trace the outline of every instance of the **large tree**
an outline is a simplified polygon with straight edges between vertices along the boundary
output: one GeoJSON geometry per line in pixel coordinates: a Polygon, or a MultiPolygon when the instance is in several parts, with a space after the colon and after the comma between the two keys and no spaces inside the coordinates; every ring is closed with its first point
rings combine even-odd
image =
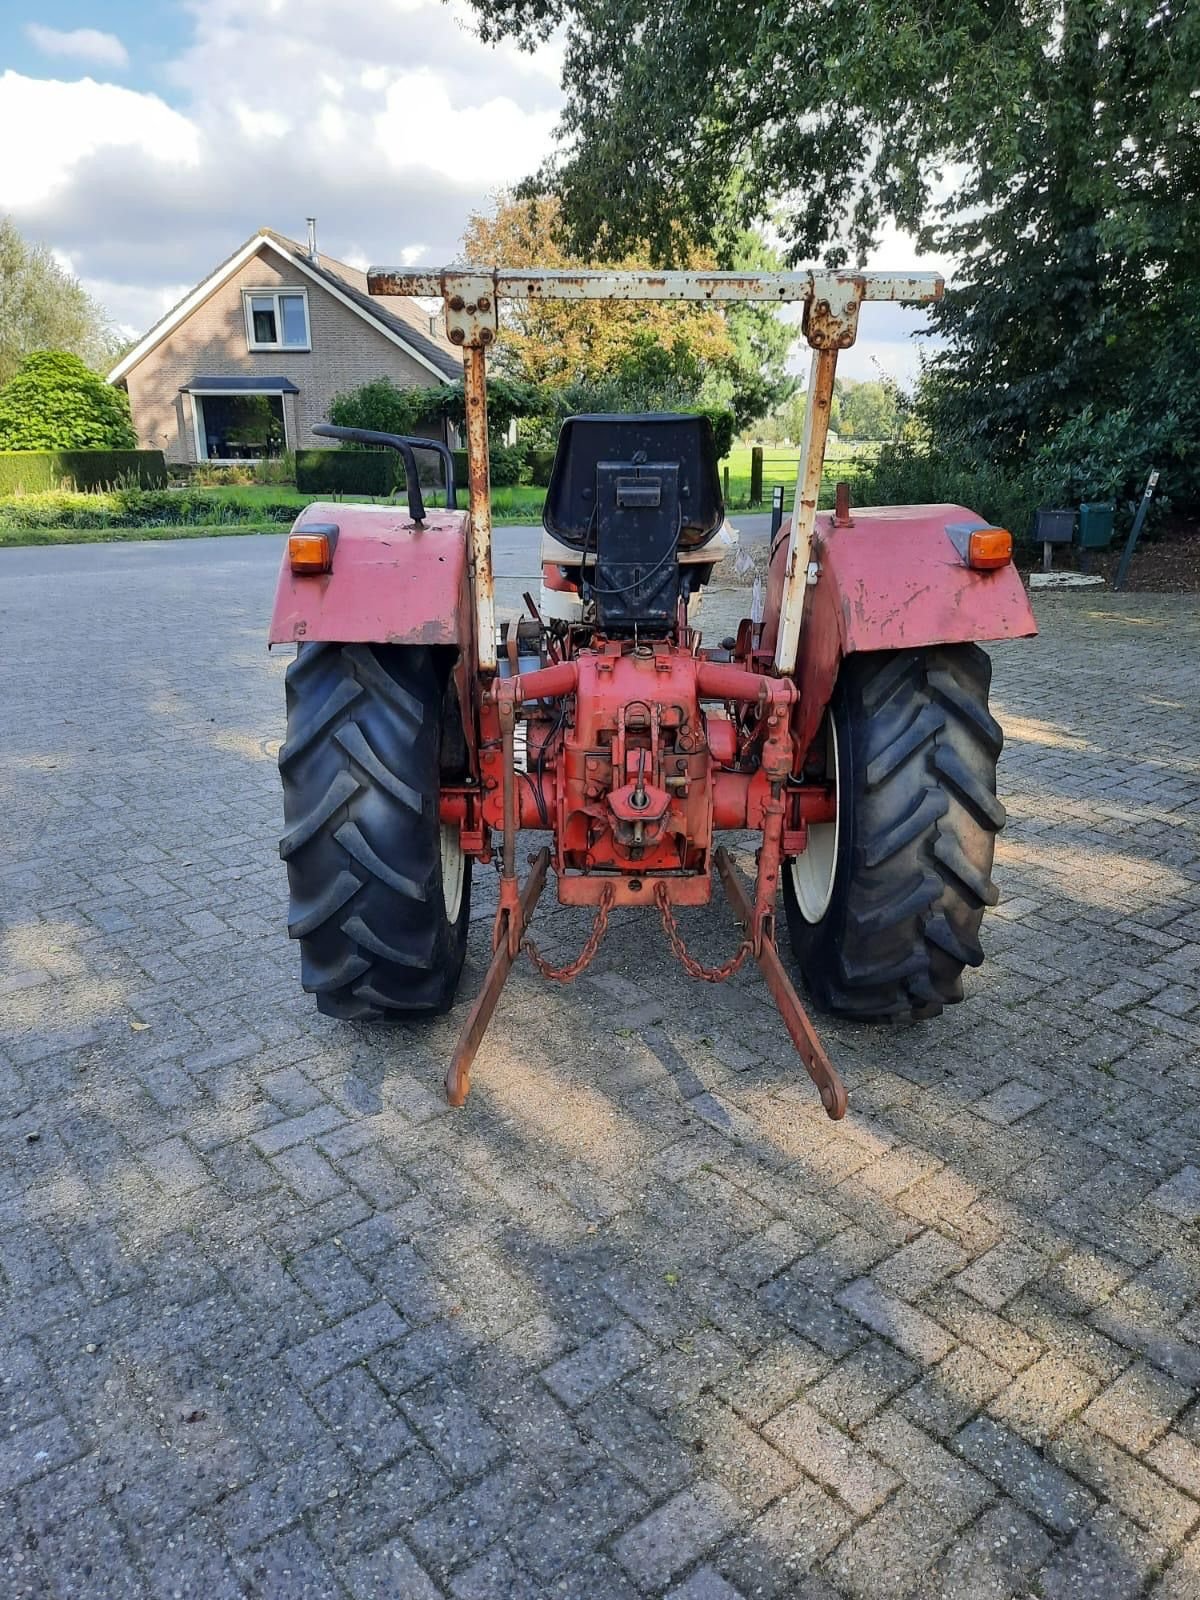
{"type": "MultiPolygon", "coordinates": [[[[739,307],[727,312],[712,306],[643,301],[572,302],[534,299],[502,305],[506,334],[496,357],[502,368],[524,383],[561,388],[579,385],[594,387],[620,381],[632,390],[660,390],[678,400],[689,395],[732,410],[739,427],[770,410],[792,387],[785,363],[796,332],[769,307],[739,307]]],[[[645,269],[654,263],[647,248],[631,240],[619,256],[606,258],[568,245],[559,198],[544,192],[521,196],[501,195],[493,211],[470,217],[462,248],[467,261],[513,267],[645,269]]],[[[733,243],[736,265],[748,267],[778,262],[762,239],[744,231],[733,243]]],[[[698,269],[717,265],[712,250],[684,249],[682,262],[698,269]]]]}
{"type": "Polygon", "coordinates": [[[11,379],[24,357],[36,351],[52,349],[69,351],[97,369],[104,367],[117,345],[106,313],[84,290],[77,279],[61,267],[47,248],[24,240],[9,217],[0,216],[0,385],[11,379]]]}
{"type": "Polygon", "coordinates": [[[949,344],[933,361],[934,424],[970,437],[983,454],[1025,456],[1091,397],[1101,405],[1173,390],[1190,375],[1176,333],[1200,286],[1195,240],[1200,234],[1200,4],[1171,0],[828,0],[820,6],[714,5],[704,0],[474,0],[482,34],[535,41],[560,25],[564,29],[566,102],[558,154],[546,177],[561,192],[570,236],[615,254],[631,239],[644,240],[660,262],[676,258],[683,238],[721,246],[737,225],[771,218],[793,263],[822,255],[833,266],[861,260],[891,221],[953,261],[956,288],[934,318],[949,344]]]}

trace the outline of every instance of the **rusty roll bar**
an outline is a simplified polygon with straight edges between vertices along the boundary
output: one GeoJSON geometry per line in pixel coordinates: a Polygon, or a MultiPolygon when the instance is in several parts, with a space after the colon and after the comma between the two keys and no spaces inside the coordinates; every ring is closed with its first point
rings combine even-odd
{"type": "Polygon", "coordinates": [[[789,547],[774,661],[776,672],[785,677],[795,670],[808,581],[816,508],[824,460],[838,351],[855,343],[860,305],[865,301],[913,303],[940,299],[945,285],[939,274],[835,271],[814,268],[782,273],[626,271],[558,271],[468,266],[420,271],[372,266],[367,283],[373,295],[442,297],[445,303],[447,338],[463,350],[468,443],[471,537],[479,667],[487,675],[497,670],[493,572],[492,568],[485,371],[486,351],[501,331],[498,307],[500,300],[638,300],[713,303],[803,303],[803,333],[812,349],[806,415],[789,536],[789,547]]]}

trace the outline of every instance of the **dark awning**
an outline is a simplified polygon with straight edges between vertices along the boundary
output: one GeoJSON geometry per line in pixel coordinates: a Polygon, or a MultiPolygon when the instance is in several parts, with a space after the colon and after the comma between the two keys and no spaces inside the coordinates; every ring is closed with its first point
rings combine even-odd
{"type": "Polygon", "coordinates": [[[251,393],[299,393],[298,386],[285,376],[239,376],[198,374],[181,386],[181,392],[208,392],[224,394],[251,393]]]}

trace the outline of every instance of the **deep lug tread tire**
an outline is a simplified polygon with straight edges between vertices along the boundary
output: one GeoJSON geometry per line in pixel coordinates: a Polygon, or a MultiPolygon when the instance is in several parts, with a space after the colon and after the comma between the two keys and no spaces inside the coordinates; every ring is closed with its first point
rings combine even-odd
{"type": "Polygon", "coordinates": [[[287,863],[290,891],[289,934],[301,942],[301,982],[324,1015],[355,1021],[398,1020],[411,1013],[442,1013],[452,1004],[464,960],[470,901],[470,862],[465,862],[461,901],[453,921],[448,915],[443,894],[439,798],[445,675],[433,651],[422,647],[320,644],[302,645],[286,673],[288,732],[279,756],[286,822],[279,853],[287,863]]]}
{"type": "Polygon", "coordinates": [[[839,838],[831,899],[821,920],[809,923],[802,914],[789,869],[783,873],[785,907],[792,948],[813,998],[826,1011],[865,1021],[929,1017],[962,998],[962,970],[985,959],[978,934],[984,909],[999,900],[991,875],[996,834],[1005,822],[1004,806],[996,799],[996,766],[1003,742],[1002,730],[987,708],[992,666],[979,646],[965,644],[847,657],[831,705],[839,754],[839,838]]]}

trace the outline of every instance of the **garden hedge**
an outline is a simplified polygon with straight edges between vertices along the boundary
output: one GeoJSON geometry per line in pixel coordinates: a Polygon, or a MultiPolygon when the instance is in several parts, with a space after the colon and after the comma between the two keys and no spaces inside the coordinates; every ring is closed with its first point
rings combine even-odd
{"type": "Polygon", "coordinates": [[[162,450],[48,450],[44,451],[0,451],[0,496],[21,493],[30,494],[65,488],[84,492],[133,485],[148,489],[166,488],[167,471],[162,450]]]}
{"type": "Polygon", "coordinates": [[[393,493],[397,483],[398,458],[392,450],[344,450],[336,449],[304,449],[296,451],[296,487],[300,492],[314,494],[347,494],[386,498],[393,493]]]}

